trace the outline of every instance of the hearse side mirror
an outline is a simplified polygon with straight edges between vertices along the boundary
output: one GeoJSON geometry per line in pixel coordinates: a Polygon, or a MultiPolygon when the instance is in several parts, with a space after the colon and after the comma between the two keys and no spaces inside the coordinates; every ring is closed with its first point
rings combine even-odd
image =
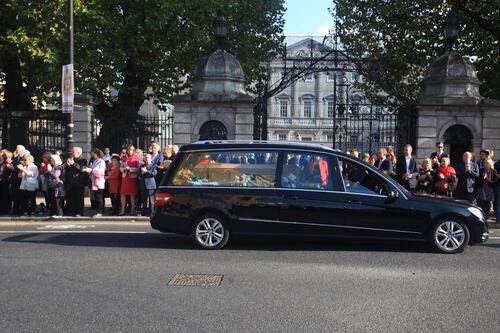
{"type": "Polygon", "coordinates": [[[395,190],[390,190],[388,194],[388,197],[391,198],[398,198],[399,196],[399,192],[395,190]]]}

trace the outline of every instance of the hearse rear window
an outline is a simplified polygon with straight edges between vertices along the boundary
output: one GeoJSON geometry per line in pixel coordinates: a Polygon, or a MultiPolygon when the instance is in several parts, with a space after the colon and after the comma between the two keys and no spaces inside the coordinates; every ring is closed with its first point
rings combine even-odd
{"type": "Polygon", "coordinates": [[[211,151],[209,152],[195,152],[185,154],[182,161],[174,172],[173,177],[168,184],[172,186],[194,186],[249,187],[260,187],[271,188],[276,186],[276,168],[278,156],[278,152],[244,151],[231,151],[217,152],[211,151]]]}

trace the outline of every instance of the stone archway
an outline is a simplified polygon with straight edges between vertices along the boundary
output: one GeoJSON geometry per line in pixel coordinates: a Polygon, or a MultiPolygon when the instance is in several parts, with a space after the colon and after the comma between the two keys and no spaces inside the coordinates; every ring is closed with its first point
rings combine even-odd
{"type": "Polygon", "coordinates": [[[228,131],[225,125],[217,120],[211,120],[204,123],[201,127],[199,133],[199,141],[212,140],[227,140],[228,131]]]}
{"type": "Polygon", "coordinates": [[[452,165],[456,165],[457,162],[462,160],[462,156],[464,152],[468,151],[472,151],[472,144],[473,136],[471,130],[467,127],[463,125],[453,125],[446,130],[443,137],[444,138],[444,142],[448,147],[451,163],[452,165]]]}

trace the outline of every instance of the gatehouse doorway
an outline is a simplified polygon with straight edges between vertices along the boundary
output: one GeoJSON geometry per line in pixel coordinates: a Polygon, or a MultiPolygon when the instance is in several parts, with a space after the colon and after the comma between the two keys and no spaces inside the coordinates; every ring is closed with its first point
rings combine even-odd
{"type": "Polygon", "coordinates": [[[448,150],[452,166],[457,164],[456,163],[462,160],[463,153],[467,151],[472,152],[472,140],[473,138],[472,133],[469,128],[463,125],[453,125],[447,129],[444,135],[444,142],[448,150]]]}
{"type": "Polygon", "coordinates": [[[228,132],[226,127],[222,122],[211,120],[204,123],[201,127],[199,133],[199,141],[212,140],[227,140],[227,136],[228,132]]]}

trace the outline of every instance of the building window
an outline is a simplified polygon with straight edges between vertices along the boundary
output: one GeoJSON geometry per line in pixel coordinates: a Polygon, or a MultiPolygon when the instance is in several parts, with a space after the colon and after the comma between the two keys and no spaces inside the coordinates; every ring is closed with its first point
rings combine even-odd
{"type": "Polygon", "coordinates": [[[334,102],[332,101],[327,101],[327,117],[329,118],[333,118],[334,110],[334,102]]]}
{"type": "Polygon", "coordinates": [[[352,77],[354,82],[356,82],[360,81],[360,75],[357,73],[353,73],[352,77]]]}
{"type": "Polygon", "coordinates": [[[313,79],[313,74],[311,73],[312,74],[308,74],[304,76],[304,80],[307,82],[312,82],[314,78],[313,79]]]}
{"type": "Polygon", "coordinates": [[[281,141],[286,141],[287,139],[287,135],[285,134],[278,134],[278,140],[281,141]]]}
{"type": "Polygon", "coordinates": [[[304,117],[309,118],[313,117],[312,116],[312,101],[308,100],[307,100],[303,102],[304,110],[304,117]]]}
{"type": "Polygon", "coordinates": [[[302,137],[301,140],[302,141],[308,142],[312,142],[312,137],[302,137]]]}
{"type": "Polygon", "coordinates": [[[279,104],[280,108],[280,117],[284,118],[288,117],[288,100],[280,100],[279,104]]]}
{"type": "Polygon", "coordinates": [[[334,73],[332,72],[328,72],[327,74],[326,81],[329,82],[334,82],[335,78],[334,73]]]}

